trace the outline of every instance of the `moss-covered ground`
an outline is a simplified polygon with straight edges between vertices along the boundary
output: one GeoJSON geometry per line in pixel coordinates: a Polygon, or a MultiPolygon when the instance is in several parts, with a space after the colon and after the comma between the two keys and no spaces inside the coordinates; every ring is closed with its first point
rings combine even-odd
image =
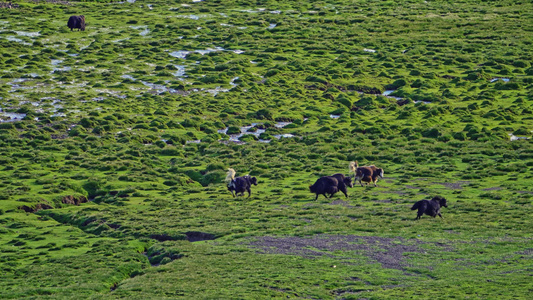
{"type": "Polygon", "coordinates": [[[529,1],[245,1],[24,1],[0,2],[0,299],[173,299],[178,298],[259,299],[268,298],[347,299],[422,298],[527,299],[533,291],[532,169],[533,165],[533,4],[529,1]],[[373,164],[386,170],[377,187],[354,185],[346,199],[341,192],[329,199],[309,193],[309,186],[321,176],[347,172],[350,160],[363,165],[373,164]],[[231,196],[223,182],[228,168],[259,178],[250,198],[231,196]],[[412,203],[438,195],[448,199],[448,208],[442,208],[443,219],[425,216],[416,221],[412,203]],[[70,15],[85,15],[86,31],[71,31],[66,25],[70,15]]]}

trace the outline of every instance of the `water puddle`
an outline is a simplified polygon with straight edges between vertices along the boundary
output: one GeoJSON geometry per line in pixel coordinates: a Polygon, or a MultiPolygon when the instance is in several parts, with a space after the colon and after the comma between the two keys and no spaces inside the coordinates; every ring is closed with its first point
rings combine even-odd
{"type": "MultiPolygon", "coordinates": [[[[239,11],[241,12],[250,13],[257,13],[264,12],[267,10],[264,8],[258,8],[255,10],[249,9],[245,9],[239,11]]],[[[275,10],[271,11],[267,11],[271,14],[281,14],[281,11],[279,10],[275,10]]]]}
{"type": "Polygon", "coordinates": [[[489,81],[492,82],[490,83],[495,82],[499,80],[501,80],[505,82],[509,82],[511,80],[508,78],[494,78],[489,81]]]}
{"type": "MultiPolygon", "coordinates": [[[[240,133],[232,134],[227,134],[228,128],[221,129],[217,130],[219,134],[224,134],[229,135],[229,142],[244,144],[245,143],[239,140],[242,136],[251,134],[257,137],[259,142],[268,143],[272,140],[259,139],[259,137],[262,133],[266,132],[266,129],[257,127],[258,125],[262,125],[264,123],[253,123],[250,125],[240,127],[240,133]]],[[[292,138],[297,136],[291,134],[277,134],[272,136],[277,139],[284,138],[292,138]]],[[[278,122],[273,125],[277,128],[282,128],[292,123],[293,122],[278,122]]],[[[196,140],[194,141],[189,141],[186,143],[199,143],[201,140],[196,140]]],[[[228,142],[225,140],[220,140],[220,142],[228,142]]]]}
{"type": "Polygon", "coordinates": [[[18,34],[16,35],[30,37],[35,37],[40,36],[40,33],[38,32],[30,32],[20,31],[16,31],[14,32],[18,34]]]}
{"type": "MultiPolygon", "coordinates": [[[[139,80],[142,84],[148,87],[152,90],[154,90],[159,94],[166,92],[173,93],[178,93],[183,94],[188,92],[176,90],[176,89],[169,88],[164,85],[160,84],[156,84],[141,80],[139,80]]],[[[219,87],[208,89],[194,89],[190,91],[195,92],[206,92],[214,96],[219,95],[217,94],[223,92],[227,92],[231,89],[219,87]]],[[[174,65],[178,70],[172,74],[177,77],[185,77],[185,65],[174,65]]],[[[128,79],[134,81],[138,80],[131,75],[124,74],[126,75],[121,75],[121,78],[128,79]]],[[[228,83],[233,87],[239,85],[234,82],[239,79],[239,77],[235,77],[228,83]]],[[[178,78],[183,81],[185,78],[178,78]]],[[[169,80],[164,82],[169,83],[169,80]]]]}
{"type": "Polygon", "coordinates": [[[10,93],[16,92],[18,90],[25,89],[29,88],[19,84],[28,81],[30,81],[30,79],[23,78],[19,78],[17,79],[13,79],[12,81],[5,83],[10,86],[11,86],[10,93]]]}
{"type": "Polygon", "coordinates": [[[150,31],[147,27],[149,26],[145,25],[141,25],[139,26],[130,26],[130,28],[137,30],[143,29],[139,34],[139,35],[144,36],[146,36],[150,31]]]}
{"type": "Polygon", "coordinates": [[[107,4],[122,4],[129,3],[131,4],[136,2],[136,0],[125,0],[127,1],[112,2],[107,4]]]}
{"type": "MultiPolygon", "coordinates": [[[[50,117],[57,117],[60,116],[65,118],[66,114],[62,112],[57,111],[63,108],[61,102],[63,101],[52,97],[44,97],[37,101],[21,101],[20,104],[21,105],[29,104],[36,108],[33,110],[37,113],[45,113],[50,114],[50,117]],[[51,102],[48,100],[52,100],[51,102]]],[[[0,108],[0,116],[6,116],[10,118],[8,121],[17,121],[23,119],[27,114],[1,112],[0,108]]],[[[39,120],[36,117],[35,120],[39,120]]]]}
{"type": "Polygon", "coordinates": [[[58,71],[69,71],[73,68],[68,66],[64,67],[57,67],[65,60],[61,59],[52,59],[51,61],[51,65],[56,67],[52,69],[53,70],[49,73],[54,73],[58,71]]]}
{"type": "Polygon", "coordinates": [[[114,43],[117,43],[131,39],[129,38],[122,38],[124,39],[119,39],[111,41],[114,43]]]}
{"type": "Polygon", "coordinates": [[[24,45],[32,45],[32,43],[25,42],[24,40],[17,38],[13,36],[6,36],[5,38],[9,41],[20,43],[24,45]]]}
{"type": "Polygon", "coordinates": [[[172,89],[160,84],[156,84],[144,81],[141,80],[140,82],[144,85],[151,88],[152,90],[156,90],[158,94],[160,94],[166,92],[173,93],[177,93],[178,91],[174,89],[172,89]]]}
{"type": "Polygon", "coordinates": [[[373,49],[369,49],[365,48],[362,50],[366,52],[374,53],[377,51],[373,49]]]}
{"type": "Polygon", "coordinates": [[[340,115],[338,115],[330,114],[330,118],[335,119],[341,118],[340,117],[340,115]]]}
{"type": "Polygon", "coordinates": [[[181,50],[169,52],[169,56],[170,55],[176,58],[184,59],[191,53],[198,53],[202,55],[208,54],[212,52],[223,51],[231,51],[237,54],[241,54],[245,52],[246,51],[240,50],[228,50],[221,47],[217,47],[213,48],[209,48],[204,50],[192,50],[194,51],[181,50]]]}
{"type": "Polygon", "coordinates": [[[229,84],[234,87],[235,87],[238,85],[234,82],[240,78],[238,77],[236,77],[232,79],[229,84]]]}
{"type": "Polygon", "coordinates": [[[174,17],[183,18],[194,20],[199,20],[200,16],[195,15],[191,14],[189,15],[177,15],[174,17]]]}
{"type": "MultiPolygon", "coordinates": [[[[252,128],[256,128],[254,127],[263,123],[252,123],[251,125],[240,127],[240,133],[236,134],[229,134],[229,141],[236,142],[240,142],[239,138],[246,134],[251,134],[257,137],[259,137],[260,134],[265,132],[265,129],[258,129],[254,131],[248,131],[252,128]]],[[[224,128],[226,129],[220,129],[219,128],[218,133],[224,134],[227,134],[228,128],[224,128]]]]}
{"type": "Polygon", "coordinates": [[[121,78],[128,79],[133,81],[137,81],[136,80],[133,76],[129,75],[121,75],[121,78]]]}
{"type": "MultiPolygon", "coordinates": [[[[177,77],[188,77],[186,76],[185,75],[185,65],[174,65],[174,67],[178,70],[172,73],[171,74],[177,77]]],[[[182,78],[181,80],[183,80],[182,78]]]]}
{"type": "Polygon", "coordinates": [[[72,68],[68,66],[60,68],[55,68],[50,72],[52,73],[64,71],[70,71],[72,68]]]}
{"type": "Polygon", "coordinates": [[[189,51],[181,50],[179,51],[174,51],[169,53],[169,55],[170,55],[177,58],[183,59],[187,58],[185,57],[191,52],[189,51]]]}
{"type": "MultiPolygon", "coordinates": [[[[391,96],[391,94],[396,90],[385,90],[381,95],[391,99],[396,99],[394,100],[399,101],[404,100],[404,98],[395,96],[391,96]]],[[[429,101],[425,101],[421,100],[419,101],[412,101],[416,104],[417,103],[421,103],[428,104],[433,103],[429,101]]]]}
{"type": "Polygon", "coordinates": [[[392,93],[396,91],[394,90],[386,90],[381,94],[384,96],[388,98],[394,99],[398,101],[401,100],[403,100],[403,98],[394,96],[391,96],[392,93]]]}
{"type": "Polygon", "coordinates": [[[5,112],[0,108],[0,123],[12,122],[22,120],[25,116],[26,118],[26,114],[21,113],[5,112]]]}

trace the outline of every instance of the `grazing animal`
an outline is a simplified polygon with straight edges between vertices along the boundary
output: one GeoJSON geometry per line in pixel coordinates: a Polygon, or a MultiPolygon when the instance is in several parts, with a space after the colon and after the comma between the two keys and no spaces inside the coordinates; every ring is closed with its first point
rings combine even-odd
{"type": "MultiPolygon", "coordinates": [[[[347,191],[347,187],[353,187],[353,183],[351,177],[348,177],[340,173],[336,173],[331,176],[325,176],[318,179],[314,184],[309,187],[311,192],[316,194],[315,200],[317,200],[320,194],[327,198],[327,194],[330,194],[330,198],[339,191],[343,192],[346,197],[348,197],[347,191]]],[[[353,161],[349,166],[350,173],[355,171],[355,164],[353,161]]]]}
{"type": "MultiPolygon", "coordinates": [[[[358,162],[356,160],[355,165],[355,170],[354,181],[360,181],[358,182],[363,186],[362,182],[364,181],[368,186],[368,183],[372,182],[376,186],[377,186],[377,182],[379,178],[383,178],[384,174],[384,170],[373,165],[369,166],[364,166],[360,167],[358,166],[358,162]]],[[[351,170],[354,166],[352,161],[352,163],[350,163],[350,168],[351,170]]]]}
{"type": "Polygon", "coordinates": [[[347,177],[340,173],[338,173],[333,175],[332,176],[332,177],[336,178],[338,182],[337,187],[338,191],[339,191],[343,192],[346,197],[348,197],[347,192],[347,187],[353,188],[353,184],[352,181],[350,177],[347,177]]]}
{"type": "Polygon", "coordinates": [[[429,215],[433,217],[439,216],[442,218],[440,211],[441,206],[447,207],[446,199],[440,196],[436,196],[429,200],[422,200],[415,203],[411,208],[412,211],[418,209],[417,216],[414,220],[420,219],[423,214],[429,215]]]}
{"type": "Polygon", "coordinates": [[[83,31],[84,31],[86,26],[85,22],[85,18],[84,15],[74,15],[69,18],[67,25],[71,30],[72,32],[74,28],[77,28],[79,32],[80,30],[83,31]]]}
{"type": "Polygon", "coordinates": [[[252,184],[257,186],[257,178],[247,175],[240,177],[235,177],[236,172],[230,168],[228,171],[225,181],[226,181],[228,190],[231,192],[233,197],[240,195],[244,197],[244,192],[247,191],[250,198],[251,194],[251,188],[252,184]]]}
{"type": "Polygon", "coordinates": [[[309,188],[311,192],[316,194],[316,196],[315,200],[317,200],[320,194],[324,195],[324,197],[328,198],[327,194],[330,194],[330,198],[336,193],[340,190],[338,189],[339,183],[339,182],[336,177],[330,176],[326,176],[319,178],[314,184],[309,186],[309,188]]]}

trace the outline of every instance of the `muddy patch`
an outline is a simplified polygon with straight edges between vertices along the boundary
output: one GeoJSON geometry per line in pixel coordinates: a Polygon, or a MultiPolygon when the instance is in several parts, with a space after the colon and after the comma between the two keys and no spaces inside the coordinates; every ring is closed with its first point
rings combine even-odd
{"type": "Polygon", "coordinates": [[[330,203],[327,204],[330,205],[341,205],[347,207],[355,207],[351,205],[350,206],[350,202],[342,200],[336,200],[330,203]]]}
{"type": "Polygon", "coordinates": [[[87,203],[88,201],[88,199],[84,196],[75,197],[71,195],[70,195],[62,198],[62,203],[66,204],[79,205],[83,203],[87,203]]]}
{"type": "MultiPolygon", "coordinates": [[[[400,237],[394,238],[388,238],[369,236],[337,235],[329,235],[323,234],[310,237],[258,237],[251,239],[249,246],[264,254],[275,254],[296,255],[311,259],[324,256],[350,261],[356,258],[348,256],[348,253],[337,255],[331,254],[339,251],[350,252],[366,256],[370,259],[379,262],[384,268],[401,270],[410,265],[404,260],[406,252],[413,253],[426,253],[426,251],[419,246],[426,243],[416,240],[407,240],[400,237]]],[[[443,247],[438,251],[451,251],[447,248],[443,247]]]]}
{"type": "Polygon", "coordinates": [[[440,184],[444,186],[449,189],[462,189],[463,186],[466,185],[470,184],[470,181],[456,181],[458,182],[450,183],[445,183],[435,182],[435,184],[440,184]]]}
{"type": "Polygon", "coordinates": [[[501,187],[493,187],[489,188],[481,189],[484,191],[489,191],[500,190],[504,189],[501,187]]]}
{"type": "Polygon", "coordinates": [[[185,233],[189,242],[193,242],[209,240],[213,240],[215,239],[215,235],[207,233],[202,232],[190,231],[192,232],[187,232],[185,233]]]}
{"type": "Polygon", "coordinates": [[[32,207],[25,205],[18,207],[20,209],[25,211],[26,212],[30,213],[34,213],[40,210],[51,209],[53,209],[53,207],[47,204],[41,203],[39,203],[34,206],[36,207],[32,207]]]}
{"type": "Polygon", "coordinates": [[[153,234],[149,236],[149,238],[154,239],[160,242],[176,240],[178,240],[179,239],[165,234],[153,234]]]}

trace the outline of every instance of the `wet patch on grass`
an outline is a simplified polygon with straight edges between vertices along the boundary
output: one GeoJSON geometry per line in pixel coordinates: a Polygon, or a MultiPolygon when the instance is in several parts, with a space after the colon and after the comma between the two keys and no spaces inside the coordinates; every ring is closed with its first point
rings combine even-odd
{"type": "MultiPolygon", "coordinates": [[[[342,255],[338,256],[335,252],[342,252],[351,251],[362,254],[380,263],[383,268],[398,269],[402,270],[408,263],[404,261],[405,256],[404,253],[426,253],[426,251],[418,246],[425,243],[418,240],[405,240],[401,237],[395,238],[389,238],[366,236],[348,236],[319,235],[310,237],[256,237],[248,244],[255,249],[259,249],[260,253],[269,254],[273,254],[296,255],[308,258],[315,258],[321,256],[326,256],[340,258],[342,259],[342,255]]],[[[440,249],[442,251],[451,251],[448,247],[440,249]]],[[[349,263],[349,258],[344,259],[348,259],[345,263],[349,263]]]]}

